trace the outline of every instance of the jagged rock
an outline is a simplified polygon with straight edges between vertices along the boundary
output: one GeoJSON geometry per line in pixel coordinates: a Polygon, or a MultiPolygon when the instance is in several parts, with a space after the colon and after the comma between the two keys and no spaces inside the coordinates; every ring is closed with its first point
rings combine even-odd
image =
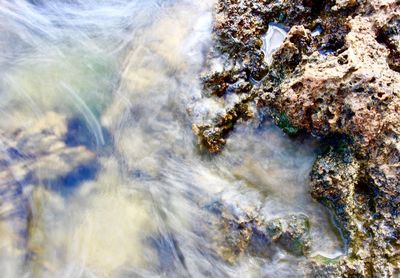
{"type": "Polygon", "coordinates": [[[226,143],[226,139],[237,123],[251,118],[255,110],[267,107],[276,123],[291,136],[302,130],[322,138],[347,138],[345,150],[333,149],[317,159],[312,175],[311,194],[333,210],[349,244],[348,256],[341,258],[334,264],[315,263],[312,268],[314,276],[331,277],[338,275],[347,276],[356,275],[365,277],[392,276],[395,268],[400,268],[399,248],[400,228],[399,222],[400,208],[400,124],[399,22],[400,4],[397,0],[333,0],[317,1],[219,0],[216,9],[214,30],[215,44],[202,77],[208,95],[222,98],[229,92],[240,96],[234,106],[227,106],[226,113],[203,125],[197,123],[194,128],[200,143],[213,153],[220,152],[226,143]],[[285,39],[279,49],[273,53],[272,64],[265,59],[263,39],[272,21],[288,31],[285,39]],[[224,61],[219,68],[214,65],[217,58],[224,61]],[[247,86],[238,86],[238,82],[247,86]]]}

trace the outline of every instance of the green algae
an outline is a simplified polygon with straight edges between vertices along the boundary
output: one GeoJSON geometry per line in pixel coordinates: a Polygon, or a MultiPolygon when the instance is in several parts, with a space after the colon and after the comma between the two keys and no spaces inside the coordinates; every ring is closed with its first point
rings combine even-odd
{"type": "Polygon", "coordinates": [[[291,123],[287,115],[284,113],[273,112],[272,115],[276,122],[277,126],[283,130],[286,134],[293,137],[300,134],[301,129],[297,127],[296,127],[292,124],[291,123]]]}
{"type": "Polygon", "coordinates": [[[335,258],[329,258],[321,255],[317,255],[310,258],[312,259],[316,262],[320,264],[327,265],[334,265],[338,263],[339,263],[341,257],[340,256],[335,258]]]}

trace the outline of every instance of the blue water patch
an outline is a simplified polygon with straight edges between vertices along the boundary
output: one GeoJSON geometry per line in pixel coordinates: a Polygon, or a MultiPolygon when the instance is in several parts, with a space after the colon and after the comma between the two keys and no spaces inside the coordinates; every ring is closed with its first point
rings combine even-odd
{"type": "Polygon", "coordinates": [[[223,206],[221,202],[217,200],[212,202],[211,203],[206,205],[205,208],[206,210],[215,215],[220,216],[222,214],[222,210],[223,206]]]}
{"type": "Polygon", "coordinates": [[[100,169],[100,166],[98,162],[93,161],[92,163],[88,163],[87,165],[77,167],[77,168],[66,176],[60,179],[60,184],[66,187],[72,188],[75,187],[84,181],[95,179],[100,169]]]}
{"type": "Polygon", "coordinates": [[[107,129],[102,128],[102,133],[104,137],[104,141],[105,141],[104,145],[99,145],[96,139],[91,131],[88,126],[86,121],[78,117],[75,117],[68,120],[68,131],[66,135],[64,140],[66,145],[73,147],[80,146],[84,146],[88,149],[94,151],[102,153],[106,152],[107,154],[112,144],[110,145],[111,137],[107,129]]]}
{"type": "Polygon", "coordinates": [[[84,165],[79,166],[71,172],[65,176],[51,181],[48,181],[47,186],[48,188],[57,192],[61,194],[62,196],[67,197],[72,193],[83,183],[91,180],[95,180],[101,168],[100,164],[94,160],[84,165]]]}

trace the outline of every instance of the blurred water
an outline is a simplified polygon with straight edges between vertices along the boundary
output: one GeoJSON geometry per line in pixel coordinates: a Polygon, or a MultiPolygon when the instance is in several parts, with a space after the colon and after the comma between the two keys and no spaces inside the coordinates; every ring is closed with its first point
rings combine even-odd
{"type": "Polygon", "coordinates": [[[308,176],[319,145],[311,139],[291,140],[260,114],[250,123],[240,125],[234,132],[221,156],[210,157],[199,152],[191,128],[192,124],[220,111],[221,103],[203,98],[198,77],[211,44],[212,0],[12,0],[0,2],[0,110],[2,117],[0,124],[1,153],[0,166],[0,267],[3,277],[160,277],[293,277],[302,275],[302,264],[307,258],[293,256],[282,250],[272,258],[264,259],[244,254],[233,264],[224,261],[218,252],[220,229],[208,207],[214,203],[256,210],[267,220],[295,213],[307,214],[311,222],[312,253],[333,257],[342,254],[342,244],[326,210],[311,199],[307,190],[308,176]]]}

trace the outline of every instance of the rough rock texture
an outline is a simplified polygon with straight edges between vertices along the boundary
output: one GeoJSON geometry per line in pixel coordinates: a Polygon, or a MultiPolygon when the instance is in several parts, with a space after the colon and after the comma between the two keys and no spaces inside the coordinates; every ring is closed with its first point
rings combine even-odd
{"type": "Polygon", "coordinates": [[[223,219],[220,223],[223,238],[217,239],[221,256],[228,262],[233,263],[237,260],[240,255],[245,253],[253,256],[265,258],[272,258],[280,248],[295,256],[301,256],[308,255],[311,247],[310,228],[309,221],[307,217],[301,214],[282,217],[266,221],[255,208],[242,208],[239,206],[225,206],[220,203],[217,207],[213,206],[213,211],[218,215],[218,219],[223,219]]]}
{"type": "Polygon", "coordinates": [[[291,136],[302,130],[322,138],[330,138],[331,148],[316,161],[312,176],[311,192],[314,197],[331,208],[335,213],[349,246],[347,256],[329,264],[315,262],[312,273],[316,276],[344,276],[379,277],[392,276],[394,269],[400,268],[400,112],[400,89],[399,56],[400,2],[395,0],[327,0],[323,1],[219,0],[216,9],[214,32],[215,36],[215,47],[210,52],[208,65],[202,77],[205,91],[212,97],[223,98],[228,94],[238,94],[238,102],[233,106],[227,107],[226,112],[209,123],[195,125],[193,129],[202,145],[212,153],[221,151],[236,123],[251,118],[255,110],[267,107],[278,125],[291,136]],[[288,31],[287,37],[280,48],[274,53],[272,65],[266,62],[262,38],[271,22],[284,26],[288,31]]]}
{"type": "Polygon", "coordinates": [[[398,257],[397,250],[399,242],[398,228],[400,223],[397,213],[386,211],[385,204],[379,200],[391,201],[379,196],[380,191],[373,182],[365,180],[366,175],[362,173],[362,164],[353,155],[349,149],[341,153],[331,151],[316,161],[312,174],[312,193],[313,197],[325,204],[334,211],[343,230],[345,238],[348,242],[348,256],[350,260],[343,258],[337,262],[343,273],[365,277],[384,277],[391,274],[391,269],[398,264],[398,257]]]}
{"type": "Polygon", "coordinates": [[[308,254],[310,249],[310,238],[309,231],[310,227],[308,218],[304,215],[291,215],[283,218],[279,218],[270,221],[266,223],[266,229],[268,233],[272,240],[276,242],[289,252],[295,255],[299,256],[308,254]]]}

